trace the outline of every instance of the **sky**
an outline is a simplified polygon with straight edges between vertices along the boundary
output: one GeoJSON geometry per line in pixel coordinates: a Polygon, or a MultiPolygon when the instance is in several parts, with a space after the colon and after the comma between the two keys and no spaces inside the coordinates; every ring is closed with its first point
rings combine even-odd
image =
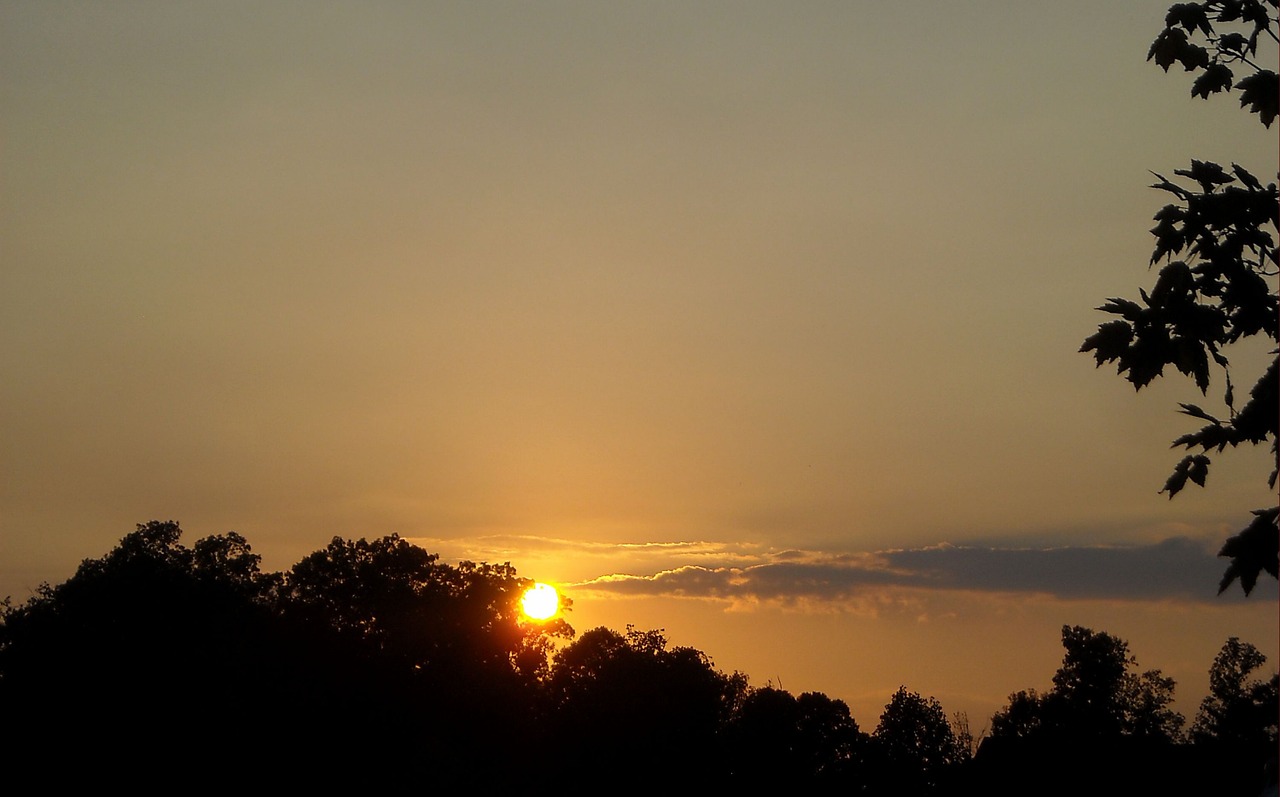
{"type": "MultiPolygon", "coordinates": [[[[1177,678],[1180,710],[1193,715],[1217,649],[1235,635],[1280,661],[1275,580],[1216,596],[1222,541],[1275,499],[1265,451],[1230,451],[1214,460],[1206,489],[1157,494],[1180,455],[1168,443],[1196,427],[1176,402],[1220,403],[1220,373],[1206,399],[1176,373],[1140,392],[1077,349],[1106,317],[1096,306],[1150,285],[1151,217],[1164,203],[1149,170],[1168,173],[1196,158],[1277,174],[1277,139],[1230,97],[1193,99],[1188,76],[1144,61],[1168,2],[520,2],[22,3],[0,4],[0,593],[21,602],[150,519],[179,520],[187,542],[235,529],[278,570],[331,540],[401,534],[450,560],[506,561],[571,597],[574,627],[655,628],[762,683],[844,699],[866,731],[900,684],[968,714],[977,731],[1014,690],[1049,688],[1065,623],[1124,637],[1141,665],[1177,678]]],[[[1232,353],[1237,384],[1253,384],[1266,347],[1232,353]]]]}

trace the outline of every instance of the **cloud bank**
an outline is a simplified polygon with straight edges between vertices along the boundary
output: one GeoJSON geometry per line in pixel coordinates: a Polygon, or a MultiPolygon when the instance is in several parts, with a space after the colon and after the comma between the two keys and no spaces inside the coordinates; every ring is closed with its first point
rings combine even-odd
{"type": "MultiPolygon", "coordinates": [[[[1152,544],[1005,548],[990,546],[944,544],[926,547],[855,553],[771,548],[754,544],[698,541],[609,544],[524,536],[493,536],[466,541],[474,558],[518,560],[522,554],[555,555],[579,562],[599,559],[601,575],[563,585],[573,591],[629,597],[658,596],[717,600],[737,603],[770,602],[787,604],[853,601],[890,589],[1033,595],[1065,600],[1171,601],[1219,604],[1246,600],[1236,585],[1219,597],[1216,588],[1227,562],[1215,555],[1216,547],[1188,537],[1171,537],[1152,544]]],[[[1278,593],[1275,580],[1261,581],[1249,601],[1275,600],[1278,593]]]]}

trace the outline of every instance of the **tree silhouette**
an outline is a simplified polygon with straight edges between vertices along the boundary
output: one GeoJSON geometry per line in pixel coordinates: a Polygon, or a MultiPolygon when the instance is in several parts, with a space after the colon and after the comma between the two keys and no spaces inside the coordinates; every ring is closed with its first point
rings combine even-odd
{"type": "Polygon", "coordinates": [[[56,587],[42,585],[24,605],[0,604],[0,745],[9,776],[56,755],[73,756],[84,771],[160,779],[161,774],[233,779],[245,761],[296,784],[387,783],[432,766],[436,785],[448,785],[486,762],[504,762],[488,779],[493,785],[514,785],[537,758],[536,711],[551,637],[573,633],[563,620],[535,624],[519,621],[515,604],[527,583],[510,566],[466,563],[452,567],[394,535],[369,542],[336,539],[285,574],[263,573],[246,539],[234,533],[205,538],[186,548],[177,522],[143,523],[101,559],[85,560],[71,578],[56,587]]]}
{"type": "Polygon", "coordinates": [[[1008,704],[993,716],[991,722],[991,734],[993,738],[1032,738],[1040,735],[1045,728],[1045,696],[1032,689],[1019,691],[1010,695],[1008,704]]]}
{"type": "Polygon", "coordinates": [[[938,790],[948,770],[968,760],[968,751],[960,745],[940,703],[935,698],[925,698],[903,686],[898,689],[887,704],[872,737],[883,768],[880,778],[883,794],[920,794],[938,790]]]}
{"type": "Polygon", "coordinates": [[[1172,709],[1175,682],[1157,670],[1141,671],[1125,640],[1080,626],[1062,626],[1064,656],[1049,691],[1023,690],[1010,695],[1008,704],[991,718],[991,731],[973,760],[971,792],[992,795],[1019,795],[1046,790],[1059,794],[1236,794],[1223,789],[1217,763],[1188,753],[1182,734],[1183,717],[1172,709]]]}
{"type": "MultiPolygon", "coordinates": [[[[1277,294],[1268,280],[1277,275],[1278,196],[1276,183],[1266,185],[1237,163],[1228,170],[1216,163],[1192,160],[1190,168],[1173,171],[1182,184],[1157,174],[1155,187],[1177,199],[1154,215],[1156,245],[1149,264],[1163,263],[1151,292],[1139,289],[1141,302],[1112,297],[1098,309],[1118,316],[1085,340],[1080,351],[1092,352],[1097,364],[1116,362],[1118,371],[1139,390],[1172,366],[1193,379],[1203,396],[1207,394],[1214,364],[1223,371],[1223,412],[1215,414],[1190,403],[1180,403],[1182,413],[1205,423],[1200,429],[1178,437],[1172,445],[1191,451],[1179,461],[1161,491],[1173,498],[1189,481],[1204,487],[1211,462],[1208,453],[1243,444],[1264,444],[1269,438],[1275,459],[1280,398],[1276,355],[1251,388],[1248,399],[1237,409],[1228,346],[1259,334],[1277,342],[1278,312],[1277,294]]],[[[1166,71],[1176,63],[1197,75],[1191,94],[1207,99],[1211,94],[1240,90],[1240,102],[1268,128],[1277,114],[1277,74],[1256,64],[1259,43],[1264,37],[1276,42],[1275,0],[1214,0],[1173,5],[1147,56],[1166,71]],[[1249,73],[1236,81],[1239,69],[1249,73]]],[[[1248,595],[1262,570],[1277,577],[1280,546],[1277,506],[1255,510],[1252,522],[1225,543],[1219,554],[1232,560],[1219,585],[1220,594],[1237,578],[1248,595]]],[[[1278,471],[1272,470],[1268,482],[1274,490],[1278,471]]]]}
{"type": "MultiPolygon", "coordinates": [[[[938,701],[901,688],[890,699],[872,736],[861,733],[846,704],[814,691],[797,696],[770,686],[752,689],[743,673],[724,674],[697,648],[670,645],[664,631],[592,629],[548,659],[554,637],[572,638],[563,619],[540,623],[520,619],[516,607],[527,581],[508,564],[447,564],[395,535],[372,540],[336,538],[285,573],[264,573],[247,540],[232,531],[182,546],[177,522],[152,522],[138,527],[102,558],[85,560],[70,579],[55,587],[44,585],[22,606],[0,601],[0,746],[9,777],[29,775],[37,762],[68,755],[96,779],[110,772],[160,789],[179,777],[235,788],[248,765],[294,787],[353,785],[376,790],[420,782],[440,788],[528,789],[530,776],[554,768],[596,784],[651,761],[681,778],[682,787],[770,786],[793,793],[842,792],[878,795],[1025,793],[1027,772],[1064,761],[1063,750],[1094,763],[1071,782],[1085,787],[1102,769],[1128,766],[1126,790],[1141,783],[1134,760],[1169,768],[1182,720],[1170,707],[1175,684],[1156,669],[1139,673],[1125,641],[1081,627],[1063,626],[1064,657],[1049,693],[1018,692],[993,720],[992,742],[1015,742],[1004,757],[973,755],[965,716],[950,724],[938,701]]],[[[1256,781],[1257,754],[1276,745],[1276,683],[1249,680],[1265,657],[1232,638],[1211,669],[1212,696],[1203,703],[1194,731],[1217,769],[1187,761],[1166,783],[1207,771],[1230,792],[1256,781]]]]}
{"type": "Polygon", "coordinates": [[[509,564],[496,565],[461,562],[456,568],[439,563],[437,557],[394,534],[374,541],[334,538],[327,547],[300,560],[287,575],[282,589],[284,608],[294,616],[326,626],[339,635],[377,651],[382,658],[395,659],[412,670],[459,670],[481,668],[529,680],[546,676],[550,637],[572,637],[572,630],[561,617],[541,623],[524,623],[517,603],[532,581],[520,578],[509,564]]]}
{"type": "Polygon", "coordinates": [[[1129,655],[1127,643],[1108,634],[1077,626],[1062,628],[1062,642],[1065,652],[1062,665],[1053,677],[1054,688],[1051,694],[1057,705],[1058,720],[1071,732],[1099,735],[1117,735],[1124,730],[1126,708],[1125,702],[1130,690],[1125,688],[1126,670],[1137,662],[1129,655]]]}
{"type": "Polygon", "coordinates": [[[727,733],[727,741],[731,751],[731,769],[735,775],[749,782],[767,781],[773,784],[799,781],[808,774],[800,737],[801,711],[795,696],[784,690],[768,686],[750,690],[733,717],[727,733]]]}
{"type": "Polygon", "coordinates": [[[662,761],[664,767],[694,781],[707,782],[723,773],[718,734],[747,689],[745,676],[729,676],[717,671],[706,654],[691,647],[670,647],[662,630],[640,631],[629,625],[625,634],[602,627],[589,630],[556,655],[549,681],[553,736],[567,742],[560,759],[579,776],[590,780],[612,776],[639,761],[662,761]]]}
{"type": "Polygon", "coordinates": [[[855,788],[860,776],[868,738],[859,729],[846,704],[820,693],[806,692],[797,697],[782,689],[767,686],[750,690],[734,714],[726,731],[726,744],[730,752],[729,768],[733,776],[745,783],[783,785],[793,788],[828,786],[855,788]]]}
{"type": "Polygon", "coordinates": [[[439,562],[438,557],[393,534],[376,540],[334,538],[327,547],[300,560],[283,579],[281,607],[285,617],[306,627],[332,649],[330,659],[347,661],[360,699],[344,710],[364,711],[357,724],[375,723],[400,744],[430,751],[430,758],[462,768],[482,766],[484,761],[500,757],[511,765],[503,772],[514,773],[537,756],[538,748],[525,742],[535,737],[540,680],[547,676],[552,637],[570,638],[574,630],[561,618],[541,623],[524,623],[518,605],[523,592],[534,582],[519,577],[512,566],[462,562],[456,568],[439,562]]]}
{"type": "Polygon", "coordinates": [[[799,711],[798,729],[800,757],[806,771],[820,782],[848,782],[852,779],[859,779],[867,744],[867,735],[861,732],[848,707],[843,701],[830,698],[821,692],[804,692],[796,700],[799,711]]]}
{"type": "Polygon", "coordinates": [[[1053,689],[1043,694],[1030,690],[1011,694],[1008,705],[992,716],[992,737],[1056,738],[1060,739],[1138,737],[1160,742],[1179,741],[1184,718],[1171,708],[1175,683],[1157,670],[1136,672],[1137,662],[1129,653],[1127,642],[1111,635],[1078,626],[1062,626],[1062,643],[1065,650],[1063,662],[1053,677],[1053,689]]]}
{"type": "Polygon", "coordinates": [[[1251,674],[1265,663],[1266,657],[1252,645],[1231,636],[1217,655],[1210,669],[1210,693],[1202,702],[1191,729],[1192,738],[1198,743],[1219,744],[1250,751],[1274,751],[1277,741],[1277,723],[1280,719],[1280,676],[1274,675],[1266,681],[1250,679],[1251,674]]]}
{"type": "Polygon", "coordinates": [[[139,526],[103,558],[85,560],[70,579],[55,587],[43,584],[29,601],[19,606],[6,605],[0,625],[0,714],[5,715],[3,747],[14,767],[39,760],[53,739],[64,752],[129,770],[150,758],[157,767],[191,757],[191,750],[214,747],[233,737],[248,756],[279,748],[278,728],[260,722],[263,694],[283,695],[310,663],[306,656],[294,654],[276,622],[269,602],[279,578],[261,573],[247,542],[235,533],[202,539],[192,550],[181,545],[178,523],[153,521],[139,526]]]}

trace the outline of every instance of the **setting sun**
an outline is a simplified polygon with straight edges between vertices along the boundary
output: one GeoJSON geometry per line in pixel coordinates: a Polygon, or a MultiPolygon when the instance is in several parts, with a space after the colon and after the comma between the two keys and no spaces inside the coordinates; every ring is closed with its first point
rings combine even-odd
{"type": "Polygon", "coordinates": [[[555,615],[559,608],[559,596],[554,587],[544,583],[536,583],[524,593],[521,602],[521,607],[526,616],[535,620],[546,620],[555,615]]]}

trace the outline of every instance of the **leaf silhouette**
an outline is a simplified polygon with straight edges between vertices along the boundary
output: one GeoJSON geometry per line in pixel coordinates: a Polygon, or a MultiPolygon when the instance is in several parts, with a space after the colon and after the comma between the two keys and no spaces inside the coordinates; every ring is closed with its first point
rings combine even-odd
{"type": "Polygon", "coordinates": [[[1183,50],[1189,45],[1186,34],[1177,28],[1165,28],[1151,46],[1148,53],[1147,60],[1154,60],[1166,73],[1173,62],[1178,61],[1183,50]]]}
{"type": "Polygon", "coordinates": [[[1256,191],[1262,191],[1262,184],[1252,174],[1236,163],[1232,163],[1232,171],[1241,182],[1250,189],[1256,191]]]}
{"type": "Polygon", "coordinates": [[[1193,96],[1197,96],[1207,99],[1211,94],[1229,90],[1232,86],[1234,76],[1230,68],[1220,63],[1213,63],[1193,82],[1191,92],[1193,96]]]}
{"type": "Polygon", "coordinates": [[[1211,423],[1220,424],[1220,420],[1209,414],[1196,405],[1183,403],[1180,403],[1181,411],[1184,414],[1210,421],[1211,423]]]}
{"type": "Polygon", "coordinates": [[[1242,108],[1248,104],[1250,112],[1258,114],[1261,122],[1269,128],[1276,116],[1280,99],[1277,95],[1280,90],[1280,83],[1277,79],[1277,74],[1269,70],[1263,70],[1244,78],[1235,86],[1242,91],[1240,102],[1242,108]]]}
{"type": "Polygon", "coordinates": [[[1166,15],[1165,24],[1167,28],[1174,28],[1181,25],[1189,35],[1199,29],[1207,36],[1213,33],[1206,10],[1198,3],[1179,3],[1170,7],[1166,15]]]}
{"type": "Polygon", "coordinates": [[[1233,182],[1233,178],[1227,175],[1219,164],[1209,161],[1200,161],[1192,159],[1190,170],[1175,170],[1175,174],[1190,178],[1200,184],[1204,192],[1209,193],[1215,186],[1233,182]]]}
{"type": "Polygon", "coordinates": [[[1113,361],[1123,356],[1133,338],[1131,326],[1123,321],[1112,321],[1099,326],[1098,332],[1086,339],[1081,347],[1080,352],[1095,351],[1096,367],[1106,362],[1113,361]]]}
{"type": "Polygon", "coordinates": [[[1218,593],[1221,594],[1238,578],[1246,595],[1251,594],[1260,573],[1264,570],[1274,577],[1280,577],[1280,568],[1277,563],[1280,556],[1280,530],[1277,526],[1277,519],[1280,514],[1280,509],[1271,508],[1264,510],[1254,510],[1254,520],[1243,530],[1226,541],[1218,555],[1232,559],[1220,583],[1218,593]]]}
{"type": "Polygon", "coordinates": [[[1210,461],[1208,457],[1201,455],[1188,455],[1181,460],[1167,480],[1160,493],[1168,492],[1170,499],[1184,488],[1186,483],[1189,479],[1196,484],[1203,487],[1207,477],[1207,472],[1210,461]]]}
{"type": "MultiPolygon", "coordinates": [[[[1139,391],[1173,366],[1207,396],[1212,369],[1222,368],[1227,418],[1216,417],[1197,404],[1181,403],[1179,412],[1204,422],[1203,426],[1172,441],[1188,451],[1169,476],[1161,492],[1173,497],[1190,482],[1205,486],[1212,452],[1269,442],[1274,465],[1267,479],[1273,490],[1280,477],[1280,350],[1271,350],[1272,360],[1242,406],[1237,409],[1232,364],[1224,352],[1227,345],[1258,335],[1280,342],[1280,297],[1273,286],[1280,261],[1274,230],[1280,227],[1280,194],[1275,183],[1266,184],[1235,162],[1227,169],[1211,161],[1192,160],[1190,167],[1172,172],[1182,185],[1153,170],[1153,188],[1177,198],[1156,212],[1150,268],[1163,263],[1153,287],[1137,289],[1141,302],[1112,298],[1097,309],[1120,318],[1100,325],[1079,350],[1092,355],[1097,365],[1114,361],[1118,373],[1139,391]]],[[[1278,42],[1276,13],[1280,0],[1206,0],[1172,4],[1146,56],[1167,73],[1176,62],[1194,75],[1190,94],[1207,100],[1211,95],[1239,90],[1241,106],[1269,128],[1280,112],[1280,79],[1274,69],[1263,69],[1254,62],[1260,38],[1278,42]]],[[[1222,555],[1233,558],[1220,589],[1239,579],[1247,594],[1262,571],[1277,575],[1276,510],[1258,511],[1259,519],[1225,545],[1222,555]]]]}

